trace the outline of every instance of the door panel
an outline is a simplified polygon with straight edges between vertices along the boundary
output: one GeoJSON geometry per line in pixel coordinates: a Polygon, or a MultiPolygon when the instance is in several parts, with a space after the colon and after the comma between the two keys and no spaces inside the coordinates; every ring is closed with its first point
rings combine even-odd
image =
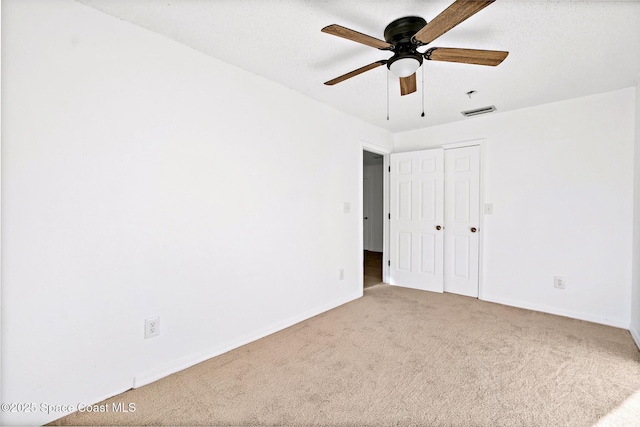
{"type": "Polygon", "coordinates": [[[423,273],[436,274],[435,257],[430,254],[435,254],[437,250],[436,245],[436,239],[434,233],[430,234],[421,234],[421,272],[423,273]]]}
{"type": "Polygon", "coordinates": [[[444,291],[470,296],[478,297],[479,269],[480,171],[480,150],[479,146],[445,150],[445,207],[444,260],[444,291]],[[472,232],[472,228],[476,228],[476,232],[472,232]]]}
{"type": "Polygon", "coordinates": [[[421,201],[420,220],[433,221],[436,219],[436,211],[437,205],[436,201],[437,187],[436,189],[437,182],[435,180],[426,182],[424,180],[421,184],[421,201]]]}
{"type": "Polygon", "coordinates": [[[411,262],[413,257],[412,250],[412,234],[408,232],[400,232],[397,234],[398,244],[398,255],[396,259],[397,268],[402,271],[411,272],[411,262]]]}
{"type": "Polygon", "coordinates": [[[407,221],[411,221],[412,217],[412,181],[404,181],[398,183],[398,189],[397,193],[398,201],[396,208],[398,215],[398,219],[407,221]]]}
{"type": "Polygon", "coordinates": [[[453,181],[455,186],[452,203],[453,203],[453,220],[457,222],[470,222],[470,183],[468,179],[461,179],[453,181]]]}
{"type": "Polygon", "coordinates": [[[453,274],[456,278],[463,279],[468,279],[470,270],[470,244],[468,236],[456,236],[453,238],[454,246],[454,264],[453,262],[454,269],[453,274]]]}
{"type": "Polygon", "coordinates": [[[435,226],[443,224],[444,216],[444,152],[441,148],[407,153],[391,154],[390,193],[391,218],[390,223],[390,284],[439,292],[443,292],[443,230],[437,230],[435,226]]]}

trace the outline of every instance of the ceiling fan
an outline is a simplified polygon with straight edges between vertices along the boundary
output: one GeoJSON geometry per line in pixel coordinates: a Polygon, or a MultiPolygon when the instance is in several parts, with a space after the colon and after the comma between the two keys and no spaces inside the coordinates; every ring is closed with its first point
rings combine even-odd
{"type": "Polygon", "coordinates": [[[325,85],[334,85],[370,70],[386,64],[390,71],[400,78],[401,95],[406,95],[416,91],[416,70],[422,65],[423,59],[429,60],[495,66],[499,65],[507,56],[509,52],[501,51],[470,49],[433,47],[428,49],[423,53],[418,52],[417,48],[428,44],[446,32],[494,2],[496,0],[457,0],[429,23],[421,17],[410,16],[397,19],[390,23],[384,30],[384,41],[350,29],[335,24],[325,27],[320,31],[383,50],[393,51],[393,56],[387,60],[380,60],[325,82],[325,85]]]}

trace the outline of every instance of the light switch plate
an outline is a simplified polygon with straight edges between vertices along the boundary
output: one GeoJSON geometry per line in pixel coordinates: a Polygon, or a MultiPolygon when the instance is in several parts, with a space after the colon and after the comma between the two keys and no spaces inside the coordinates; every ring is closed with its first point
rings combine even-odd
{"type": "Polygon", "coordinates": [[[491,203],[486,203],[484,206],[484,214],[488,215],[492,215],[493,213],[493,204],[491,203]]]}

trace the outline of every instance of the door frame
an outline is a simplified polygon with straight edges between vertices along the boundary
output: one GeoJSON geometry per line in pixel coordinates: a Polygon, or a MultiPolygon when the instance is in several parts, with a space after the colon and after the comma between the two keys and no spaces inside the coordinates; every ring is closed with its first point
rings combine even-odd
{"type": "Polygon", "coordinates": [[[372,182],[373,180],[371,176],[363,176],[363,236],[364,248],[365,251],[369,250],[368,247],[371,247],[372,231],[371,216],[372,204],[371,200],[372,192],[372,182]],[[369,216],[365,221],[365,214],[369,216]],[[368,189],[369,194],[365,194],[367,189],[368,189]],[[368,187],[364,185],[366,183],[368,183],[368,187]],[[369,203],[364,203],[365,201],[369,203]]]}
{"type": "MultiPolygon", "coordinates": [[[[418,149],[440,148],[447,149],[480,146],[480,214],[479,227],[481,231],[479,235],[479,251],[478,260],[479,264],[478,299],[485,300],[483,292],[484,275],[483,260],[485,236],[484,213],[485,195],[484,186],[486,174],[485,149],[484,150],[485,138],[476,138],[478,139],[465,140],[424,147],[418,149]]],[[[363,211],[363,151],[369,151],[383,156],[383,197],[384,215],[388,217],[390,200],[389,196],[390,182],[388,171],[390,163],[389,156],[393,150],[361,139],[359,148],[358,179],[358,223],[362,224],[363,211]]],[[[382,274],[383,282],[387,283],[389,279],[389,219],[383,217],[383,269],[382,274]]],[[[358,283],[362,284],[364,280],[364,273],[362,267],[364,260],[364,238],[362,225],[358,229],[358,257],[359,263],[357,271],[358,283]]]]}
{"type": "MultiPolygon", "coordinates": [[[[358,204],[359,224],[362,224],[363,212],[364,212],[363,201],[363,177],[364,173],[363,164],[363,150],[384,156],[383,157],[383,237],[382,278],[383,282],[388,282],[388,276],[389,272],[388,267],[389,241],[389,221],[384,217],[388,214],[389,200],[389,175],[387,172],[389,165],[389,154],[393,151],[389,148],[361,140],[360,143],[358,172],[358,204]]],[[[364,283],[364,273],[362,267],[364,263],[364,242],[363,225],[358,226],[358,246],[359,250],[358,257],[359,261],[358,272],[359,284],[364,283]]]]}

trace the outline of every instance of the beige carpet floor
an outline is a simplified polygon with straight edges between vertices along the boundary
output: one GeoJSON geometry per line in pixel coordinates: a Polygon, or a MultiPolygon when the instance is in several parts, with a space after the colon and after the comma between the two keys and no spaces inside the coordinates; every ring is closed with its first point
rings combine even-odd
{"type": "MultiPolygon", "coordinates": [[[[365,289],[364,297],[267,337],[138,389],[129,391],[104,402],[136,403],[135,413],[75,413],[56,421],[56,425],[197,425],[460,426],[592,426],[640,389],[640,354],[628,331],[586,322],[490,303],[452,294],[439,294],[381,285],[365,289]]],[[[640,420],[640,415],[626,412],[627,420],[640,420]]]]}

